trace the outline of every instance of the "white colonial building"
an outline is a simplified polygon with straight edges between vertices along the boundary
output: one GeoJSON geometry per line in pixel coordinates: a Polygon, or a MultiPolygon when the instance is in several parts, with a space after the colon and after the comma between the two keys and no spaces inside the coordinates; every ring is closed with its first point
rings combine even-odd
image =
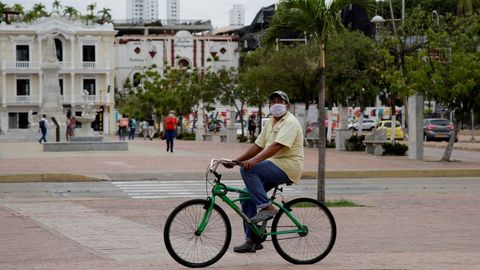
{"type": "Polygon", "coordinates": [[[215,71],[225,67],[238,67],[240,53],[238,43],[238,37],[229,35],[222,36],[218,35],[199,34],[195,35],[187,31],[180,31],[175,34],[147,35],[125,35],[117,38],[116,43],[117,54],[116,65],[116,85],[121,88],[128,77],[132,83],[136,74],[141,73],[143,69],[155,64],[158,70],[162,75],[166,65],[173,67],[187,67],[201,71],[211,70],[215,71]]]}
{"type": "Polygon", "coordinates": [[[103,130],[106,134],[114,132],[113,112],[114,102],[114,93],[113,89],[115,66],[115,52],[114,45],[116,32],[111,24],[96,24],[88,25],[62,17],[53,15],[50,17],[42,18],[30,24],[22,23],[0,24],[0,68],[1,72],[0,83],[0,129],[5,134],[16,130],[27,129],[33,124],[31,119],[37,119],[36,115],[42,112],[42,106],[45,97],[44,93],[43,70],[46,52],[49,48],[49,42],[54,41],[55,53],[60,63],[60,68],[58,72],[58,81],[63,113],[69,109],[77,115],[81,114],[82,99],[81,95],[83,90],[88,90],[88,100],[93,103],[95,108],[104,108],[103,112],[99,112],[93,126],[96,130],[103,130]]]}

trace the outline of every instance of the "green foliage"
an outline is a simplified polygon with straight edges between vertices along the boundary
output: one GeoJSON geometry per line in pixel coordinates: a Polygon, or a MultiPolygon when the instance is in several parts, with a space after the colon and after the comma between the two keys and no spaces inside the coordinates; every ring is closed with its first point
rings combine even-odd
{"type": "Polygon", "coordinates": [[[37,3],[36,5],[35,3],[31,10],[26,13],[24,17],[24,20],[28,23],[32,22],[39,18],[43,17],[47,17],[50,15],[49,14],[46,10],[46,6],[40,3],[37,3]]]}
{"type": "Polygon", "coordinates": [[[447,105],[451,111],[456,111],[455,115],[460,118],[464,113],[469,113],[471,109],[476,110],[480,109],[480,54],[477,50],[480,30],[480,16],[476,15],[460,17],[450,16],[440,16],[439,22],[436,31],[429,31],[426,33],[427,41],[424,48],[419,49],[417,54],[406,58],[407,72],[406,74],[408,86],[416,91],[424,94],[429,100],[434,100],[440,104],[447,105]],[[433,51],[437,52],[437,56],[431,53],[433,51]]]}
{"type": "Polygon", "coordinates": [[[216,73],[218,80],[217,79],[219,93],[218,100],[223,104],[229,105],[235,107],[236,112],[239,117],[242,132],[241,137],[242,141],[246,140],[244,132],[244,120],[243,109],[247,101],[248,95],[251,90],[238,84],[239,82],[239,76],[238,71],[234,68],[227,69],[223,68],[216,73]]]}
{"type": "Polygon", "coordinates": [[[384,150],[384,155],[389,155],[404,156],[407,152],[408,151],[408,147],[407,145],[395,142],[393,144],[391,143],[387,143],[383,144],[384,150]]]}
{"type": "Polygon", "coordinates": [[[341,200],[330,200],[326,202],[326,206],[329,207],[359,207],[361,206],[352,201],[344,199],[339,199],[341,200]]]}
{"type": "Polygon", "coordinates": [[[257,50],[244,56],[244,65],[240,79],[240,85],[245,88],[253,90],[248,93],[247,103],[251,105],[258,106],[263,105],[266,101],[266,97],[272,92],[280,89],[286,92],[293,102],[297,101],[309,104],[315,102],[318,98],[318,93],[319,87],[318,82],[319,70],[318,65],[319,57],[318,46],[311,44],[308,45],[298,44],[295,46],[279,46],[278,50],[274,50],[263,48],[257,50]]]}
{"type": "Polygon", "coordinates": [[[334,140],[329,142],[327,139],[326,144],[326,148],[336,148],[336,144],[334,140]]]}
{"type": "Polygon", "coordinates": [[[109,8],[104,8],[97,12],[100,17],[99,21],[102,23],[109,22],[110,22],[112,18],[111,15],[111,9],[109,8]]]}
{"type": "Polygon", "coordinates": [[[182,133],[177,135],[177,139],[193,141],[197,138],[196,137],[195,133],[182,133]]]}
{"type": "Polygon", "coordinates": [[[365,151],[365,146],[363,143],[363,142],[365,139],[365,135],[353,135],[345,141],[345,146],[347,151],[365,151]]]}
{"type": "Polygon", "coordinates": [[[74,18],[78,16],[79,14],[78,9],[77,11],[74,7],[70,6],[65,6],[64,10],[63,11],[64,16],[68,16],[68,18],[74,18]]]}
{"type": "Polygon", "coordinates": [[[327,58],[330,64],[327,67],[326,77],[329,88],[326,93],[330,103],[340,104],[344,106],[354,106],[363,107],[374,103],[377,91],[377,85],[373,84],[377,75],[376,70],[371,68],[374,63],[378,61],[375,51],[375,45],[373,40],[367,37],[363,33],[357,32],[344,31],[331,37],[327,58]]]}
{"type": "Polygon", "coordinates": [[[59,0],[54,0],[52,4],[52,8],[54,9],[57,14],[60,14],[60,10],[62,6],[59,0]]]}
{"type": "Polygon", "coordinates": [[[243,135],[238,135],[237,138],[240,143],[243,143],[248,142],[248,137],[243,135]]]}

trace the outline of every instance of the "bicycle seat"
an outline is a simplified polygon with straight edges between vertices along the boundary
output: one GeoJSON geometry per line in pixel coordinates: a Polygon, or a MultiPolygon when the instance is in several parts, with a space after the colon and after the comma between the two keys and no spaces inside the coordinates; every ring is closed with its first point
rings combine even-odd
{"type": "Polygon", "coordinates": [[[283,185],[290,186],[294,183],[291,181],[288,182],[279,184],[274,187],[277,188],[278,188],[283,185]]]}

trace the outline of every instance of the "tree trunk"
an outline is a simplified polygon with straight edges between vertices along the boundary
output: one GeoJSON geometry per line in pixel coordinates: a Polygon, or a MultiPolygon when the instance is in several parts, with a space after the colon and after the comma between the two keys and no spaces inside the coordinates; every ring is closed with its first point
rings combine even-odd
{"type": "Polygon", "coordinates": [[[257,118],[258,129],[258,133],[259,135],[262,130],[262,117],[263,119],[262,112],[262,105],[260,105],[259,108],[257,118]]]}
{"type": "Polygon", "coordinates": [[[456,139],[460,130],[461,125],[461,121],[456,120],[454,124],[454,131],[452,135],[449,140],[448,144],[440,161],[445,162],[449,162],[450,160],[451,155],[453,151],[453,147],[456,139]]]}
{"type": "Polygon", "coordinates": [[[318,153],[318,164],[317,181],[318,185],[317,190],[317,199],[321,202],[325,202],[325,181],[326,159],[326,152],[325,129],[325,49],[323,41],[320,45],[320,86],[318,103],[318,111],[319,109],[318,117],[319,139],[318,146],[319,144],[318,153]]]}
{"type": "Polygon", "coordinates": [[[244,128],[245,128],[244,121],[243,112],[244,102],[241,102],[241,105],[239,113],[240,120],[241,126],[241,141],[243,141],[245,137],[244,128]]]}
{"type": "Polygon", "coordinates": [[[308,120],[308,112],[310,104],[307,99],[307,101],[305,103],[305,111],[303,123],[304,129],[303,133],[304,137],[304,145],[306,142],[306,133],[308,125],[307,126],[308,120]]]}

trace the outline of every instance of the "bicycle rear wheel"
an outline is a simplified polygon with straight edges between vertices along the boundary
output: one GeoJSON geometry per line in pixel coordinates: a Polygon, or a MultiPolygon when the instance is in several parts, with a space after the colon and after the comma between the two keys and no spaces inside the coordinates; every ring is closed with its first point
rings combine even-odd
{"type": "MultiPolygon", "coordinates": [[[[272,234],[272,241],[275,248],[281,257],[294,264],[312,264],[321,260],[326,257],[333,247],[336,239],[336,224],[333,216],[326,206],[316,200],[308,198],[297,198],[285,204],[284,207],[290,211],[298,222],[307,228],[306,234],[272,234]]],[[[272,224],[272,233],[290,230],[296,230],[297,226],[292,221],[283,210],[280,210],[274,218],[272,224]]]]}
{"type": "Polygon", "coordinates": [[[164,229],[164,240],[167,250],[174,260],[183,265],[189,267],[206,267],[218,261],[225,253],[230,243],[231,237],[231,224],[225,212],[217,205],[215,204],[204,232],[200,235],[196,235],[196,231],[205,214],[207,209],[210,205],[210,201],[202,199],[195,199],[183,203],[174,209],[167,219],[164,229]]]}

